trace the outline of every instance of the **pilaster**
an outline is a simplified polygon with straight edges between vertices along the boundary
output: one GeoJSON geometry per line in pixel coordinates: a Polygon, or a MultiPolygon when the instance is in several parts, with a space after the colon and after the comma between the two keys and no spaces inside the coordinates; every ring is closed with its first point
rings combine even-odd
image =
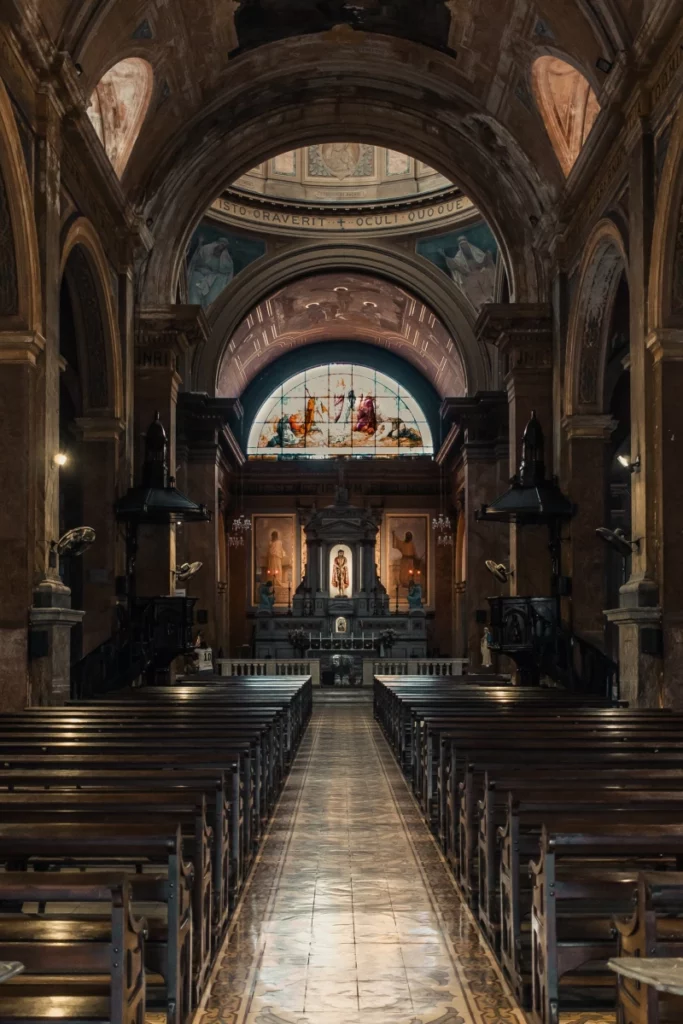
{"type": "MultiPolygon", "coordinates": [[[[192,347],[206,339],[208,327],[203,311],[197,306],[170,305],[144,309],[138,314],[135,342],[135,380],[134,413],[136,445],[136,465],[142,465],[142,443],[146,430],[158,411],[168,438],[168,459],[171,477],[176,476],[176,414],[178,395],[184,379],[188,380],[192,347]]],[[[176,528],[172,525],[167,527],[141,527],[137,561],[137,585],[140,596],[146,597],[173,594],[175,582],[173,571],[176,566],[176,528]]]]}
{"type": "MultiPolygon", "coordinates": [[[[552,310],[547,304],[490,304],[484,308],[475,328],[479,337],[496,346],[500,354],[508,400],[509,476],[515,475],[520,460],[522,435],[533,411],[541,424],[548,453],[553,449],[552,310]]],[[[537,526],[519,526],[513,523],[510,527],[510,557],[514,572],[510,584],[511,595],[542,596],[549,592],[551,573],[547,528],[537,526]]]]}
{"type": "Polygon", "coordinates": [[[576,514],[570,524],[571,544],[568,553],[568,574],[572,580],[572,625],[575,632],[600,647],[604,645],[604,605],[607,547],[596,534],[596,529],[604,524],[606,505],[605,482],[607,478],[609,454],[609,442],[617,421],[606,415],[575,415],[562,420],[567,442],[568,472],[568,493],[576,508],[576,514]]]}

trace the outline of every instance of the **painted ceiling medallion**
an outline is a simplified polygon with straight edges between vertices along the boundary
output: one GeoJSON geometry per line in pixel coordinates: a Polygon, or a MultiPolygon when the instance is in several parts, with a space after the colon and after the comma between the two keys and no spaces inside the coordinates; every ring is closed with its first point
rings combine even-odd
{"type": "Polygon", "coordinates": [[[361,155],[361,144],[350,142],[341,143],[327,143],[322,145],[320,150],[322,160],[330,172],[341,181],[352,176],[360,161],[361,155]]]}

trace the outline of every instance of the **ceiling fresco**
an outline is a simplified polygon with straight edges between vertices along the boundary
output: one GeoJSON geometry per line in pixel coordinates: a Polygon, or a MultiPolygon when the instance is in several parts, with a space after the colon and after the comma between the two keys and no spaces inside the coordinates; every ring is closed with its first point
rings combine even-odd
{"type": "Polygon", "coordinates": [[[399,200],[452,188],[452,183],[429,166],[402,152],[352,141],[340,141],[313,145],[280,154],[254,168],[234,182],[233,189],[288,201],[347,204],[399,200]]]}
{"type": "Polygon", "coordinates": [[[280,356],[298,347],[324,341],[360,341],[383,347],[406,360],[428,379],[442,397],[466,394],[465,371],[456,343],[438,317],[420,300],[389,281],[361,274],[329,273],[307,278],[291,283],[256,306],[229,339],[219,370],[217,393],[227,397],[239,397],[253,379],[280,356]]]}

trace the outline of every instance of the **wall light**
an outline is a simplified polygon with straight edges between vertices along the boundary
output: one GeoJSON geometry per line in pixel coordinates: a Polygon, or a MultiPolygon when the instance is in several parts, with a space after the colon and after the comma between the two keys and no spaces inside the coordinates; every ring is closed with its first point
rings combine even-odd
{"type": "Polygon", "coordinates": [[[623,468],[629,469],[631,473],[639,472],[641,468],[640,456],[637,454],[635,461],[631,462],[628,456],[623,454],[617,456],[617,460],[623,468]]]}
{"type": "Polygon", "coordinates": [[[54,455],[53,460],[56,466],[62,467],[67,464],[68,460],[68,455],[63,452],[58,452],[54,455]]]}

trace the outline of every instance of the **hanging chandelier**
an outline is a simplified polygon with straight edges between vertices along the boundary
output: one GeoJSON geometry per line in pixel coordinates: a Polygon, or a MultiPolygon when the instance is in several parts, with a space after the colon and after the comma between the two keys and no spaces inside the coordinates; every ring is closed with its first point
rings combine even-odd
{"type": "Polygon", "coordinates": [[[432,529],[436,537],[436,541],[439,546],[452,546],[453,542],[451,519],[442,512],[436,517],[432,518],[432,529]]]}
{"type": "Polygon", "coordinates": [[[245,537],[249,536],[251,529],[251,520],[242,513],[232,520],[231,531],[228,539],[230,547],[243,547],[245,544],[245,537]]]}
{"type": "Polygon", "coordinates": [[[451,521],[450,517],[445,514],[444,507],[445,503],[444,498],[443,470],[440,466],[440,504],[441,510],[438,516],[432,517],[432,530],[436,538],[437,545],[444,547],[453,545],[453,538],[451,521]]]}

